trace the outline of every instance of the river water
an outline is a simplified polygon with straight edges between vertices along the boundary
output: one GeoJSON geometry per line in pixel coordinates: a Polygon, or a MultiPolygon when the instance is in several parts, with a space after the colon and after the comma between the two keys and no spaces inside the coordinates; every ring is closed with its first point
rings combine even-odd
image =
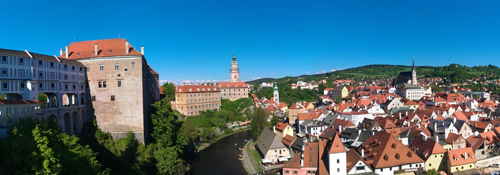
{"type": "Polygon", "coordinates": [[[242,151],[238,150],[245,145],[244,139],[250,140],[251,136],[250,130],[234,134],[221,139],[207,148],[199,152],[193,159],[190,166],[190,174],[197,175],[241,175],[247,174],[247,173],[242,163],[238,158],[238,154],[242,154],[242,151]],[[235,147],[235,143],[237,144],[235,147]]]}

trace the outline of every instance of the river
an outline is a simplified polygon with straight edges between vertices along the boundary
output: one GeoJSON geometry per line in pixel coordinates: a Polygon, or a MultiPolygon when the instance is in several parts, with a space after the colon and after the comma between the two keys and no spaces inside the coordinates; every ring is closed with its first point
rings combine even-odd
{"type": "Polygon", "coordinates": [[[223,174],[232,175],[243,175],[247,173],[242,163],[238,158],[238,154],[242,154],[242,151],[238,150],[245,145],[244,139],[250,140],[251,136],[250,130],[238,133],[234,134],[221,139],[217,142],[206,148],[198,153],[193,159],[190,166],[190,174],[197,175],[225,175],[223,174]],[[235,142],[237,144],[235,147],[235,142]]]}

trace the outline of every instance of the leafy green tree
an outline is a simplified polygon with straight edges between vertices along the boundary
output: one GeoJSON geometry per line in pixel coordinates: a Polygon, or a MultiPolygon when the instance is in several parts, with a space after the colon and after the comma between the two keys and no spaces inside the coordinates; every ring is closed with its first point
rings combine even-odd
{"type": "Polygon", "coordinates": [[[39,93],[38,95],[38,99],[41,103],[41,107],[44,108],[46,107],[47,103],[48,97],[47,95],[43,93],[39,93]]]}
{"type": "Polygon", "coordinates": [[[250,125],[253,137],[256,139],[262,131],[267,125],[267,121],[268,115],[264,110],[260,108],[256,108],[251,115],[251,121],[250,125]]]}
{"type": "Polygon", "coordinates": [[[173,83],[169,82],[162,84],[162,92],[165,94],[165,98],[169,101],[174,101],[175,99],[175,87],[173,83]]]}
{"type": "Polygon", "coordinates": [[[336,97],[335,102],[337,104],[338,104],[342,102],[342,98],[340,97],[336,97]]]}
{"type": "Polygon", "coordinates": [[[2,172],[6,174],[108,174],[109,170],[103,168],[96,158],[96,154],[87,146],[82,146],[79,142],[78,138],[63,133],[55,121],[47,121],[36,119],[27,118],[18,120],[15,126],[9,129],[7,138],[0,146],[4,152],[0,159],[2,172]]]}
{"type": "Polygon", "coordinates": [[[6,100],[7,99],[7,95],[5,94],[1,94],[0,96],[0,100],[6,100]]]}
{"type": "Polygon", "coordinates": [[[272,115],[272,117],[270,123],[271,128],[272,127],[276,126],[276,125],[279,121],[279,117],[276,115],[272,115]]]}
{"type": "Polygon", "coordinates": [[[319,94],[323,94],[324,93],[324,89],[328,88],[327,87],[326,84],[322,83],[318,85],[318,92],[319,94]]]}
{"type": "Polygon", "coordinates": [[[185,120],[182,125],[183,130],[185,131],[188,138],[192,141],[198,140],[199,134],[196,127],[193,122],[192,122],[189,120],[185,120]]]}

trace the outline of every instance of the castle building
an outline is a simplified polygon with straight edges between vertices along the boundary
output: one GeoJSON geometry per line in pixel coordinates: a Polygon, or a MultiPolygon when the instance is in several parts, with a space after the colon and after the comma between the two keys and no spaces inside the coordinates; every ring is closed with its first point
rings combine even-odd
{"type": "Polygon", "coordinates": [[[176,86],[175,95],[175,103],[173,108],[177,110],[184,115],[189,116],[198,115],[201,111],[210,110],[215,110],[213,109],[219,110],[221,105],[221,91],[217,87],[208,85],[184,85],[180,86],[176,86]]]}
{"type": "Polygon", "coordinates": [[[400,72],[400,73],[396,79],[394,83],[394,86],[399,87],[406,85],[411,85],[416,86],[418,82],[417,83],[417,78],[416,69],[413,60],[412,70],[408,72],[400,72]]]}
{"type": "Polygon", "coordinates": [[[99,128],[106,132],[110,132],[114,139],[118,139],[126,136],[127,132],[132,131],[139,142],[147,143],[149,117],[151,104],[159,100],[158,75],[148,64],[144,55],[144,49],[142,46],[140,52],[133,47],[126,39],[106,39],[101,40],[74,42],[67,46],[64,54],[61,49],[61,58],[73,60],[86,67],[86,73],[88,81],[88,86],[90,90],[90,102],[86,104],[91,108],[88,114],[95,115],[99,128]]]}
{"type": "Polygon", "coordinates": [[[221,95],[222,99],[229,99],[230,101],[234,101],[243,98],[248,98],[248,85],[244,82],[240,82],[239,77],[239,70],[235,55],[233,54],[230,71],[230,82],[221,82],[217,83],[215,87],[216,87],[221,91],[221,95]]]}
{"type": "Polygon", "coordinates": [[[230,76],[230,82],[239,82],[240,80],[238,64],[236,58],[234,54],[233,53],[232,63],[231,61],[230,76]]]}
{"type": "MultiPolygon", "coordinates": [[[[0,49],[0,83],[1,89],[0,94],[6,94],[7,100],[2,102],[6,109],[0,111],[2,117],[10,114],[15,119],[26,117],[36,117],[56,120],[65,133],[77,135],[80,133],[83,123],[87,118],[85,117],[88,112],[87,105],[89,90],[86,81],[86,72],[85,67],[81,63],[59,57],[40,54],[27,51],[21,51],[4,49],[0,49]],[[38,104],[38,108],[35,115],[33,116],[34,104],[33,100],[38,100],[39,93],[43,93],[47,95],[47,101],[43,102],[45,105],[38,104]]],[[[0,128],[5,128],[6,123],[0,121],[0,128]]]]}

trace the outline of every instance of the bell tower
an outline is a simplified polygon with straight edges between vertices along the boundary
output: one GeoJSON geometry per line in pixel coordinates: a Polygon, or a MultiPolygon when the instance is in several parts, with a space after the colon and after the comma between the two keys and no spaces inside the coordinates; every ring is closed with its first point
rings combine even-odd
{"type": "Polygon", "coordinates": [[[411,84],[413,85],[417,85],[417,78],[415,66],[414,61],[413,59],[413,62],[411,74],[411,84]]]}
{"type": "Polygon", "coordinates": [[[230,73],[230,82],[238,82],[240,81],[239,74],[239,70],[236,58],[234,53],[233,52],[233,56],[231,64],[230,73]]]}

